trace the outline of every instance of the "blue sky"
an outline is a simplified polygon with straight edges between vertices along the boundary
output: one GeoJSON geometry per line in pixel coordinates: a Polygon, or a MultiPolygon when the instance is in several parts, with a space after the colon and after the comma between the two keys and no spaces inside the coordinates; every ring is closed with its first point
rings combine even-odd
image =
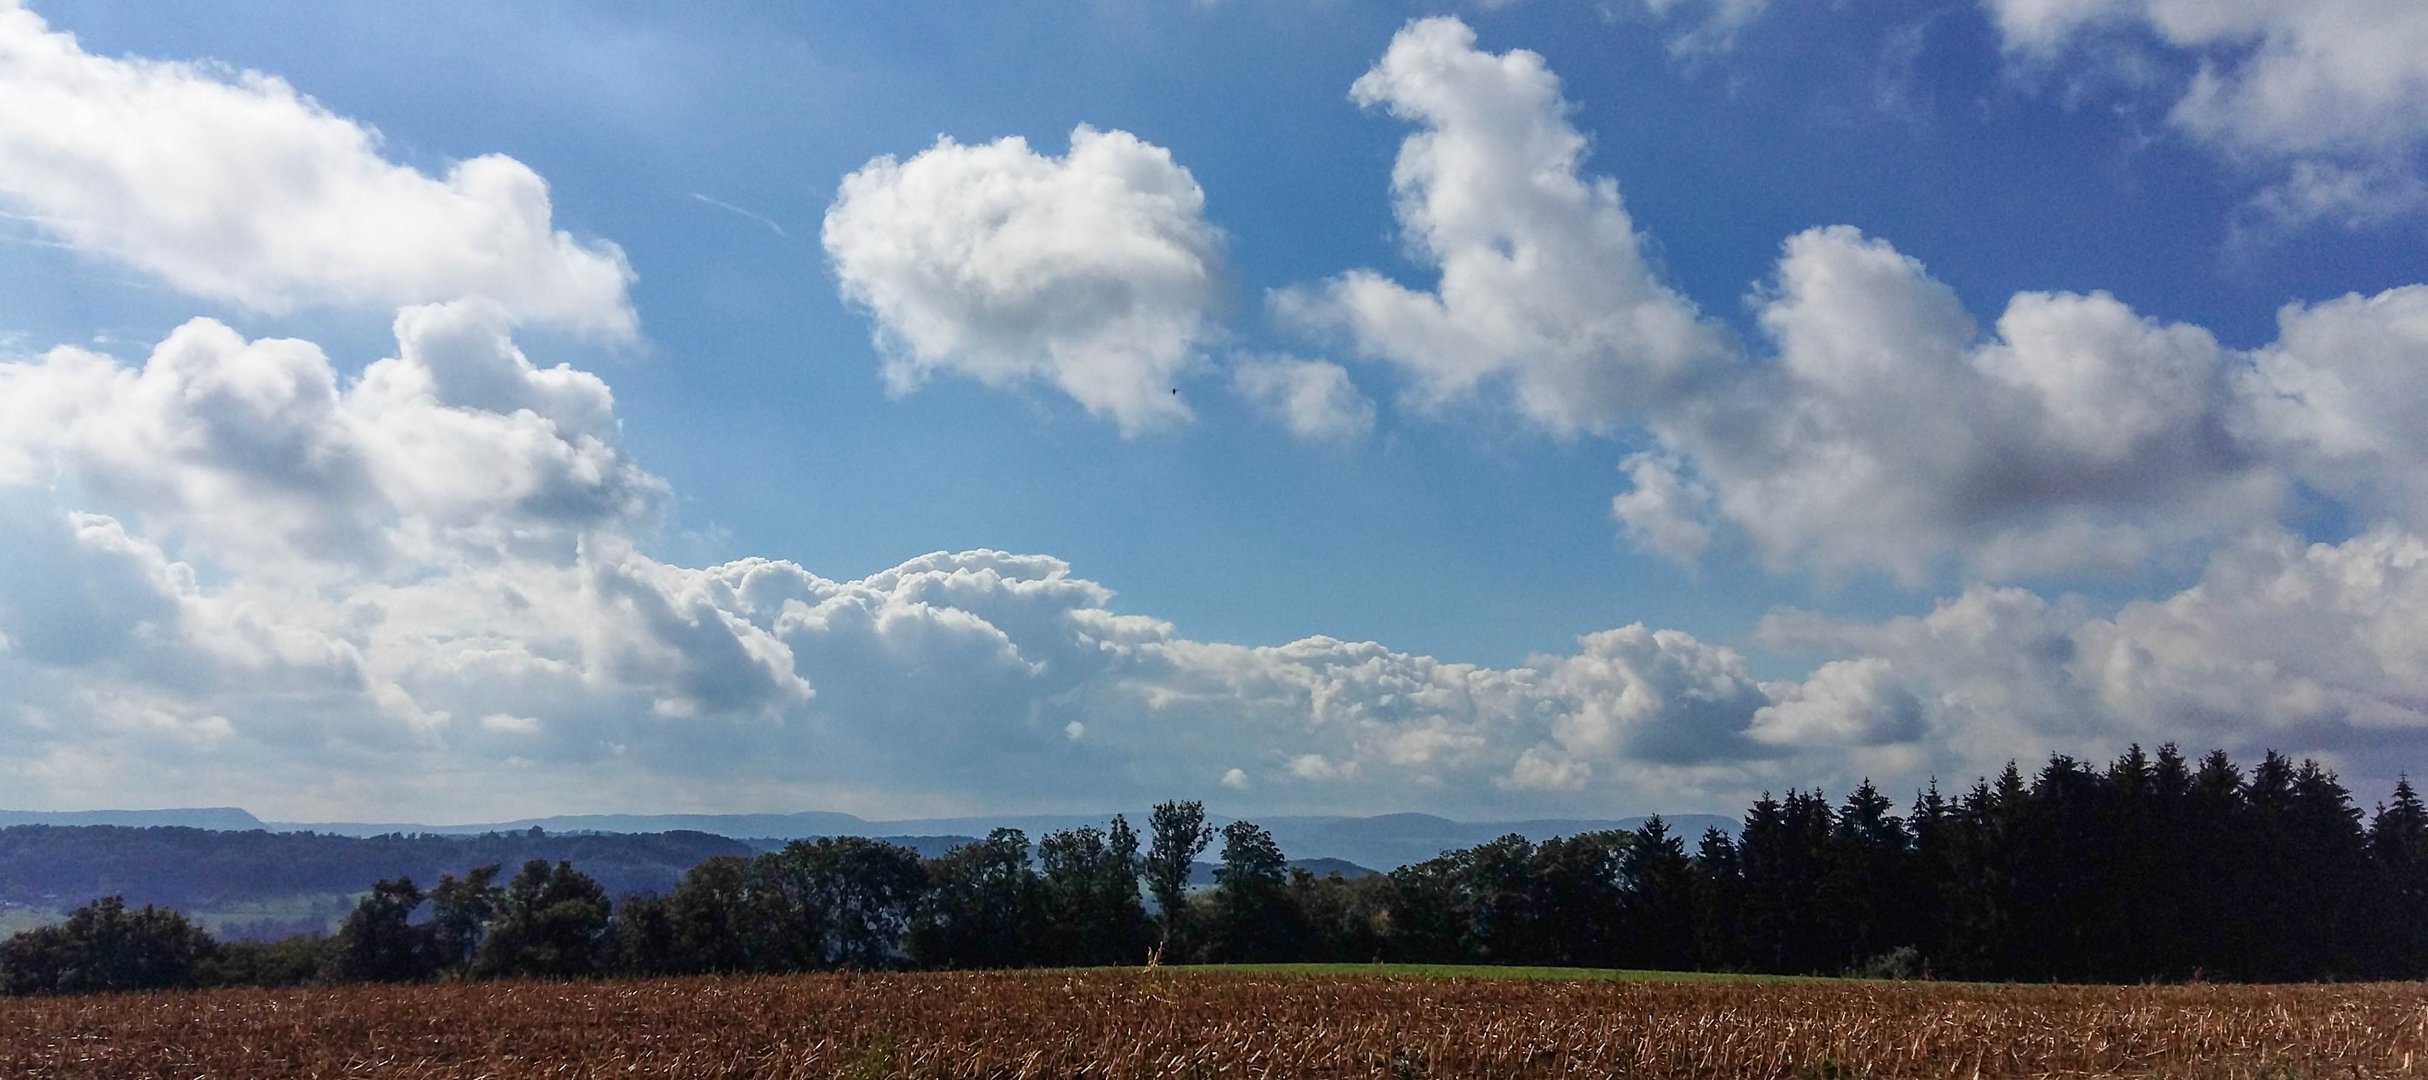
{"type": "Polygon", "coordinates": [[[1731,810],[1763,788],[1969,778],[2018,755],[2111,753],[2132,741],[2318,754],[2368,792],[2428,756],[2428,632],[2416,615],[2428,504],[2407,406],[2428,401],[2426,16],[2359,0],[2219,13],[2184,0],[1770,5],[1757,0],[1526,0],[1489,4],[1222,1],[1031,5],[188,7],[168,15],[62,2],[4,11],[0,96],[27,102],[0,137],[0,511],[24,556],[0,581],[0,801],[47,807],[239,803],[271,816],[452,818],[602,810],[1082,811],[1187,795],[1231,812],[1427,810],[1469,816],[1731,810]]]}

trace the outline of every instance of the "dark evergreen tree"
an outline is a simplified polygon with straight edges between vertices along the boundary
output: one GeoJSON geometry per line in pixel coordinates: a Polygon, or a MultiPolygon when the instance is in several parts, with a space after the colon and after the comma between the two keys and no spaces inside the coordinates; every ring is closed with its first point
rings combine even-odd
{"type": "Polygon", "coordinates": [[[2222,750],[2206,755],[2195,773],[2187,805],[2186,824],[2175,841],[2185,850],[2185,868],[2195,879],[2195,888],[2186,897],[2191,913],[2187,934],[2193,944],[2187,958],[2191,968],[2187,975],[2214,978],[2248,978],[2248,958],[2255,947],[2248,901],[2250,866],[2244,856],[2246,816],[2243,773],[2222,750]]]}
{"type": "Polygon", "coordinates": [[[1960,875],[1963,865],[1964,824],[1956,806],[1943,797],[1935,777],[1915,800],[1908,820],[1913,842],[1908,896],[1911,906],[1909,936],[1916,946],[1925,974],[1932,972],[1934,960],[1949,953],[1950,931],[1947,913],[1965,884],[1960,875]]]}
{"type": "Polygon", "coordinates": [[[1626,966],[1657,970],[1683,970],[1691,967],[1695,949],[1693,876],[1681,839],[1670,833],[1664,819],[1655,814],[1634,832],[1618,857],[1618,874],[1621,914],[1621,962],[1626,966]]]}
{"type": "Polygon", "coordinates": [[[1852,972],[1900,947],[1914,947],[1912,841],[1904,821],[1893,812],[1893,805],[1867,778],[1851,793],[1834,821],[1818,896],[1822,908],[1823,936],[1832,946],[1837,970],[1852,972]]]}
{"type": "Polygon", "coordinates": [[[1695,958],[1697,968],[1708,971],[1734,971],[1745,965],[1741,912],[1744,883],[1741,854],[1730,833],[1714,827],[1705,829],[1694,858],[1695,958]]]}
{"type": "Polygon", "coordinates": [[[2204,869],[2189,838],[2194,830],[2193,773],[2179,749],[2172,743],[2160,746],[2152,765],[2147,820],[2134,835],[2129,872],[2134,917],[2130,928],[2135,940],[2130,950],[2139,958],[2135,973],[2172,980],[2191,976],[2205,943],[2199,935],[2202,919],[2198,895],[2207,883],[2202,880],[2204,869]]]}
{"type": "Polygon", "coordinates": [[[2264,980],[2295,978],[2304,913],[2305,885],[2273,870],[2291,865],[2298,856],[2293,807],[2296,766],[2292,760],[2270,749],[2253,767],[2243,791],[2244,812],[2237,835],[2224,847],[2233,864],[2231,874],[2240,903],[2242,954],[2229,960],[2233,977],[2264,980]]]}
{"type": "Polygon", "coordinates": [[[2379,940],[2379,962],[2371,973],[2380,977],[2417,978],[2428,971],[2428,808],[2405,776],[2398,779],[2391,802],[2377,808],[2369,833],[2371,859],[2376,877],[2371,893],[2377,900],[2372,920],[2379,940]]]}
{"type": "Polygon", "coordinates": [[[2112,871],[2112,842],[2101,830],[2108,819],[2100,777],[2075,758],[2059,754],[2035,777],[2023,814],[2023,826],[2008,842],[2013,846],[2016,881],[2030,884],[2030,899],[2015,904],[2021,950],[2009,959],[2018,977],[2037,981],[2056,979],[2095,979],[2101,975],[2099,943],[2112,936],[2105,925],[2109,913],[2101,907],[2112,871]]]}
{"type": "Polygon", "coordinates": [[[2295,955],[2286,958],[2283,973],[2288,979],[2351,978],[2364,974],[2378,941],[2376,932],[2361,929],[2370,912],[2365,891],[2376,881],[2368,865],[2368,844],[2361,813],[2337,778],[2316,761],[2305,759],[2296,769],[2286,809],[2285,831],[2289,849],[2274,871],[2296,885],[2291,932],[2295,955]]]}
{"type": "Polygon", "coordinates": [[[1747,812],[1739,839],[1741,893],[1737,905],[1743,944],[1737,951],[1747,970],[1763,972],[1787,971],[1794,904],[1786,852],[1787,838],[1784,806],[1766,790],[1747,812]]]}
{"type": "Polygon", "coordinates": [[[1766,794],[1750,812],[1741,844],[1746,892],[1742,909],[1749,937],[1748,962],[1753,970],[1778,973],[1815,973],[1831,970],[1834,950],[1823,935],[1819,915],[1819,891],[1835,817],[1825,797],[1817,790],[1809,794],[1791,790],[1783,800],[1774,801],[1766,794]]]}

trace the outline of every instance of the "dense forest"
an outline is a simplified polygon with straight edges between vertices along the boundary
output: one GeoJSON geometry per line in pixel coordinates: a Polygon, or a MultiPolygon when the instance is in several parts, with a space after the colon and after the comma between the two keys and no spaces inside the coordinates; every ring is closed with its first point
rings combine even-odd
{"type": "Polygon", "coordinates": [[[1515,835],[1358,880],[1292,868],[1266,830],[1242,820],[1215,831],[1196,802],[1158,805],[1143,837],[1124,820],[1029,837],[1006,829],[932,858],[884,841],[848,837],[798,841],[761,854],[718,853],[692,866],[669,890],[610,901],[610,890],[568,860],[530,859],[507,881],[494,863],[423,886],[405,878],[380,882],[333,935],[267,943],[214,941],[173,911],[106,899],[0,944],[0,985],[16,993],[210,984],[485,977],[1306,960],[1456,962],[2042,981],[2409,979],[2428,975],[2428,811],[2407,781],[2367,816],[2328,769],[2271,753],[2246,772],[2220,752],[2193,763],[2170,746],[2148,755],[2137,747],[2102,768],[2060,755],[2030,777],[2015,767],[1951,796],[1932,787],[1903,808],[1866,782],[1837,804],[1815,790],[1760,798],[1735,834],[1711,828],[1690,845],[1656,817],[1634,831],[1589,833],[1533,843],[1515,835]],[[1216,849],[1213,887],[1191,886],[1192,865],[1216,849]]]}

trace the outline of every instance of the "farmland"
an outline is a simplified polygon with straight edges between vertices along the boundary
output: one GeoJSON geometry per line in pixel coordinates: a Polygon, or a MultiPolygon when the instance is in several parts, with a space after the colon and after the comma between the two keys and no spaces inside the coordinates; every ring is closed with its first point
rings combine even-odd
{"type": "Polygon", "coordinates": [[[490,982],[18,999],[0,1003],[0,1075],[18,1076],[316,1076],[491,1077],[601,1075],[822,1077],[1507,1076],[1751,1077],[1962,1076],[2357,1077],[2411,1075],[2428,1066],[2428,990],[2420,985],[2093,987],[1655,978],[1478,978],[1390,969],[1365,974],[1215,970],[779,976],[576,982],[490,982]]]}

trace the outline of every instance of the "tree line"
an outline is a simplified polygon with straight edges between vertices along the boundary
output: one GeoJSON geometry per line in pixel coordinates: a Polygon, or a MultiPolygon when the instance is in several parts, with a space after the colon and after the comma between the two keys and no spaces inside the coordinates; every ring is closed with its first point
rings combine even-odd
{"type": "Polygon", "coordinates": [[[2407,780],[2366,816],[2330,770],[2270,753],[2246,773],[2220,751],[2193,763],[2170,745],[2148,755],[2137,746],[2102,768],[2060,755],[2028,778],[2015,765],[1950,797],[1932,785],[1903,810],[1867,781],[1835,805],[1818,790],[1759,798],[1736,833],[1707,829],[1691,849],[1656,816],[1637,829],[1531,841],[1515,835],[1355,881],[1291,868],[1267,831],[1245,820],[1214,830],[1195,801],[1155,806],[1144,838],[1124,820],[1029,838],[1008,828],[930,859],[888,842],[850,837],[801,840],[758,856],[718,855],[694,865],[670,891],[610,901],[607,890],[567,861],[530,860],[507,881],[492,864],[423,888],[407,877],[378,882],[332,936],[218,943],[173,911],[108,898],[0,943],[0,989],[20,993],[334,981],[1282,961],[1481,963],[2036,981],[2284,980],[2428,977],[2428,810],[2407,780]],[[1219,838],[1214,887],[1191,889],[1191,866],[1219,838]]]}

